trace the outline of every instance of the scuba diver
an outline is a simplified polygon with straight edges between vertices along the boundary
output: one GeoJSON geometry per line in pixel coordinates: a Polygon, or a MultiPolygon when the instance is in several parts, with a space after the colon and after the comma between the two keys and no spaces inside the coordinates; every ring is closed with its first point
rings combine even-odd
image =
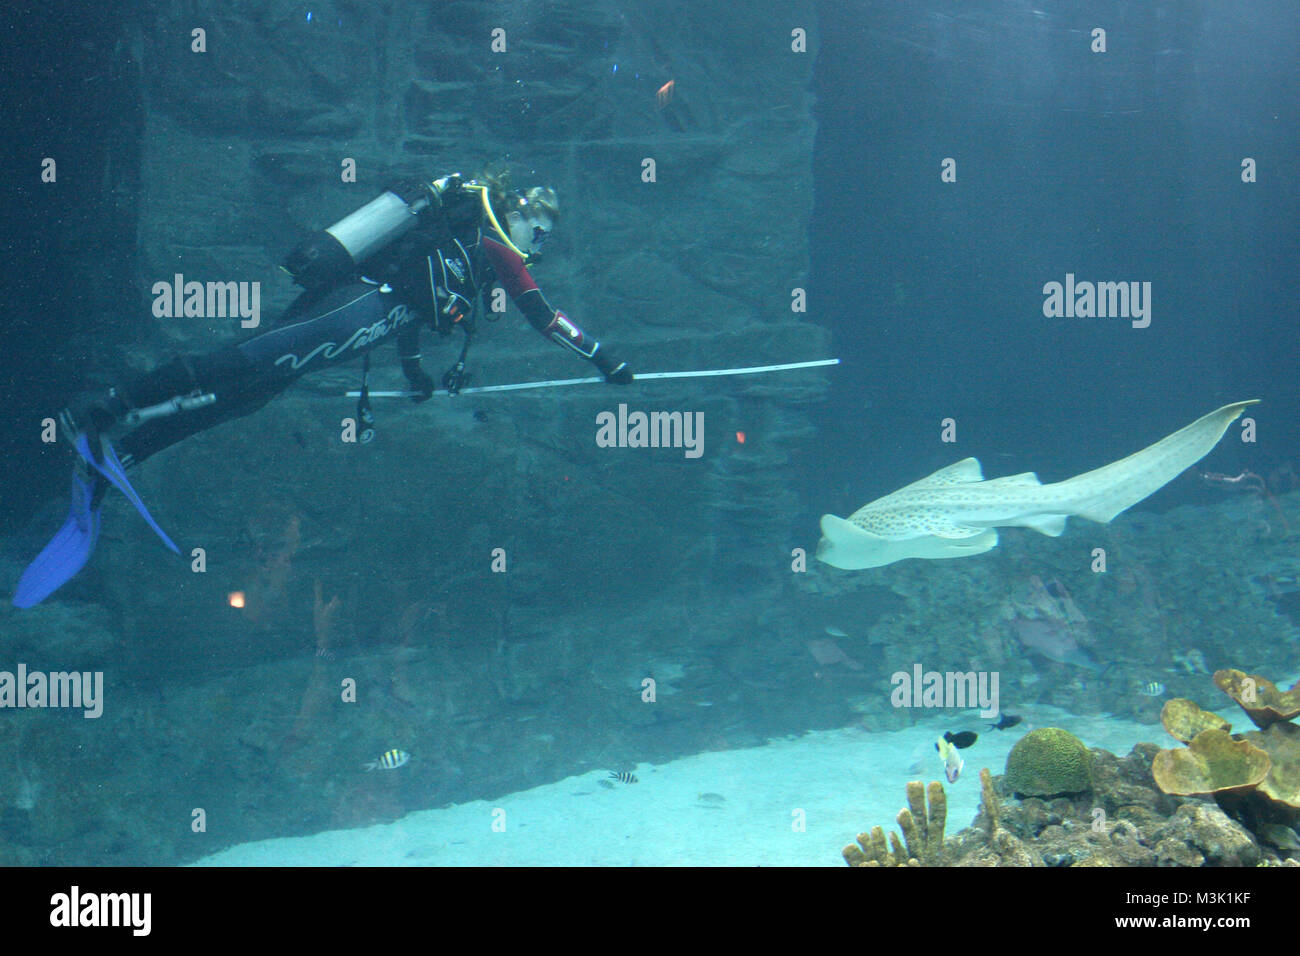
{"type": "Polygon", "coordinates": [[[432,397],[437,385],[421,364],[419,330],[426,325],[446,336],[459,327],[466,335],[458,362],[442,378],[442,386],[453,395],[466,383],[465,359],[481,303],[493,282],[499,282],[537,332],[594,364],[611,384],[629,384],[632,371],[564,313],[550,306],[526,267],[537,260],[559,217],[555,192],[546,186],[514,191],[493,176],[471,181],[455,173],[432,182],[418,181],[398,185],[297,247],[281,266],[304,289],[274,327],[247,340],[206,354],[181,356],[119,387],[79,394],[58,417],[58,432],[76,449],[71,510],[66,523],[22,575],[12,603],[19,607],[33,607],[71,578],[88,562],[98,536],[102,498],[110,486],[120,489],[170,549],[180,551],[154,520],[127,479],[126,471],[157,452],[197,432],[256,411],[304,374],[362,356],[365,364],[358,416],[362,430],[372,421],[368,406],[369,351],[385,341],[396,341],[402,369],[417,403],[432,397]]]}

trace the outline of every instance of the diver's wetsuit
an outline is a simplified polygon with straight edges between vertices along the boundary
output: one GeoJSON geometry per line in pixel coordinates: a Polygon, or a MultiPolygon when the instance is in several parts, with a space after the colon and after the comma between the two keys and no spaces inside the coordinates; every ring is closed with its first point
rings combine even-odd
{"type": "Polygon", "coordinates": [[[351,281],[322,295],[310,296],[311,307],[301,310],[297,304],[310,297],[304,292],[275,327],[238,345],[231,345],[203,355],[186,356],[167,363],[118,390],[130,407],[141,408],[194,392],[215,394],[214,404],[148,421],[115,442],[123,464],[128,467],[199,431],[258,410],[304,373],[356,357],[394,336],[398,325],[415,324],[418,315],[391,292],[380,292],[381,286],[351,281]]]}
{"type": "Polygon", "coordinates": [[[303,374],[356,358],[384,342],[396,339],[405,375],[416,390],[430,395],[434,384],[420,366],[419,329],[422,324],[448,334],[458,322],[472,322],[476,301],[497,280],[537,331],[595,363],[611,381],[630,381],[630,373],[570,320],[547,303],[521,258],[473,208],[462,202],[460,215],[422,224],[364,266],[364,277],[322,290],[303,292],[274,328],[236,345],[171,361],[118,390],[119,397],[131,408],[144,408],[180,395],[214,393],[214,404],[145,422],[115,442],[123,464],[129,467],[194,433],[259,409],[303,374]]]}

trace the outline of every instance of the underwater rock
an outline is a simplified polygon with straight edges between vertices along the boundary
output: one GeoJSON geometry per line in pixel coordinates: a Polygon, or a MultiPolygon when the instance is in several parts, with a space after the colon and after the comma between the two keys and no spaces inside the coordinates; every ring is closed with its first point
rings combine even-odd
{"type": "Polygon", "coordinates": [[[1175,837],[1204,854],[1206,866],[1254,866],[1260,862],[1261,856],[1259,848],[1245,829],[1216,806],[1207,803],[1189,802],[1179,808],[1171,822],[1175,837]]]}
{"type": "Polygon", "coordinates": [[[1181,839],[1168,837],[1159,841],[1155,847],[1156,865],[1167,867],[1199,867],[1205,864],[1204,856],[1181,839]]]}
{"type": "Polygon", "coordinates": [[[1051,811],[1046,801],[1034,797],[1022,798],[1018,813],[1015,818],[1016,825],[1015,829],[1023,835],[1029,835],[1036,836],[1049,827],[1060,824],[1063,820],[1061,816],[1051,811]]]}
{"type": "Polygon", "coordinates": [[[1165,794],[1156,787],[1151,772],[1152,761],[1160,748],[1155,744],[1138,744],[1122,758],[1101,750],[1094,750],[1092,772],[1094,790],[1099,804],[1111,817],[1131,819],[1142,826],[1169,817],[1179,804],[1178,798],[1165,794]]]}
{"type": "Polygon", "coordinates": [[[1040,728],[1029,733],[1015,744],[1007,758],[1005,774],[1007,784],[1012,793],[1030,796],[1050,796],[1084,792],[1091,789],[1091,757],[1088,749],[1075,735],[1059,728],[1040,728]]]}
{"type": "MultiPolygon", "coordinates": [[[[1046,865],[1043,857],[1024,842],[1006,830],[998,829],[990,840],[990,849],[996,854],[998,866],[1006,866],[1029,867],[1046,865]]],[[[956,865],[968,865],[963,861],[956,865]]]]}
{"type": "Polygon", "coordinates": [[[1127,820],[1118,820],[1110,827],[1108,835],[1113,852],[1126,866],[1153,866],[1156,861],[1156,854],[1143,830],[1127,820]]]}

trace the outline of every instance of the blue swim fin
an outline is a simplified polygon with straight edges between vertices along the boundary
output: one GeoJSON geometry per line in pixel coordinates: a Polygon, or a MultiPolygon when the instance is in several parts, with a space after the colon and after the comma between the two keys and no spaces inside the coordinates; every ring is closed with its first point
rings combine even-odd
{"type": "Polygon", "coordinates": [[[78,573],[93,553],[100,527],[100,514],[95,485],[99,479],[83,475],[74,468],[72,487],[72,502],[68,518],[54,537],[21,575],[12,603],[19,608],[28,608],[38,604],[78,573]]]}
{"type": "Polygon", "coordinates": [[[102,459],[97,459],[91,452],[88,435],[83,433],[76,438],[75,447],[80,456],[114,486],[123,493],[170,550],[178,554],[181,552],[177,546],[155,521],[130,483],[111,443],[105,437],[100,443],[104,454],[102,459]]]}

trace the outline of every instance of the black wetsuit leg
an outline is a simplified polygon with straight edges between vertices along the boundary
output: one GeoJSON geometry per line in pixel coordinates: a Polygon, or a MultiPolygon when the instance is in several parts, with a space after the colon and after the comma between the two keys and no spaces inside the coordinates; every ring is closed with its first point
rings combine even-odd
{"type": "Polygon", "coordinates": [[[123,464],[129,467],[195,433],[258,410],[302,375],[358,357],[381,343],[395,338],[399,330],[417,321],[417,313],[374,284],[351,282],[322,295],[300,296],[274,328],[244,342],[201,355],[177,358],[127,385],[123,390],[131,407],[144,408],[193,391],[216,395],[214,404],[148,421],[116,442],[123,464]]]}

